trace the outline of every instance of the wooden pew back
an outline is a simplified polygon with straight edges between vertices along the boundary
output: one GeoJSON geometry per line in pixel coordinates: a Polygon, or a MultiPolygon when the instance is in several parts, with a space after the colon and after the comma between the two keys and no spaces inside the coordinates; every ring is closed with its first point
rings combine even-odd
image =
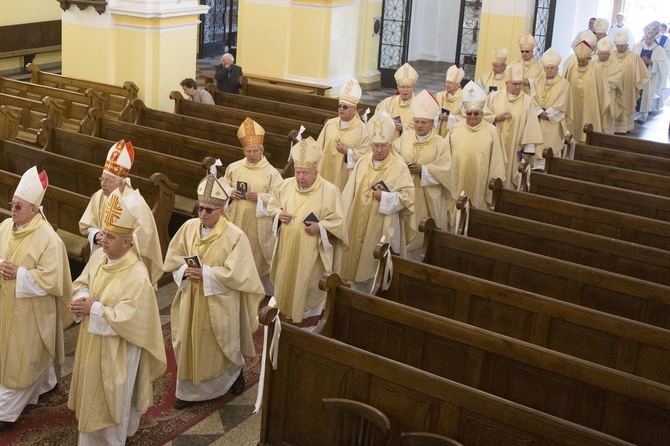
{"type": "MultiPolygon", "coordinates": [[[[670,378],[666,366],[670,357],[670,331],[645,324],[485,280],[392,255],[393,273],[389,288],[385,290],[377,289],[372,292],[382,298],[507,336],[664,384],[670,386],[670,378]]],[[[381,258],[381,272],[387,260],[387,245],[381,245],[374,255],[381,258]]]]}
{"type": "Polygon", "coordinates": [[[43,119],[51,119],[57,126],[62,123],[64,111],[64,106],[62,102],[46,96],[39,101],[6,94],[0,92],[0,106],[4,105],[18,113],[18,126],[17,138],[31,143],[35,143],[41,127],[41,123],[43,119]]]}
{"type": "Polygon", "coordinates": [[[584,128],[586,135],[585,144],[596,146],[604,147],[631,152],[637,154],[642,154],[666,158],[670,158],[670,144],[652,141],[643,139],[597,132],[594,132],[592,124],[586,124],[584,128]]]}
{"type": "Polygon", "coordinates": [[[329,287],[330,314],[322,334],[367,351],[546,413],[616,437],[634,443],[661,446],[670,436],[670,387],[643,379],[505,336],[352,290],[344,285],[329,287]]]}
{"type": "Polygon", "coordinates": [[[545,149],[543,155],[545,159],[545,173],[560,176],[637,191],[670,197],[670,182],[666,176],[626,169],[554,157],[550,149],[545,149]]]}
{"type": "Polygon", "coordinates": [[[482,240],[457,235],[436,229],[433,220],[428,220],[422,227],[424,234],[425,263],[481,278],[622,317],[660,327],[670,330],[670,287],[548,257],[482,240]]]}
{"type": "Polygon", "coordinates": [[[533,173],[530,178],[530,193],[573,202],[617,211],[670,222],[670,198],[603,185],[541,173],[533,173]]]}
{"type": "MultiPolygon", "coordinates": [[[[583,144],[578,142],[575,146],[574,159],[580,161],[617,167],[666,176],[670,176],[670,158],[635,153],[609,148],[583,144]]],[[[668,148],[670,151],[670,144],[668,148]]]]}
{"type": "MultiPolygon", "coordinates": [[[[372,405],[386,414],[391,419],[392,431],[389,445],[399,446],[399,431],[426,431],[439,433],[473,446],[499,444],[510,446],[522,446],[530,443],[545,446],[588,444],[592,446],[629,443],[502,399],[326,337],[310,333],[281,322],[281,339],[278,346],[277,370],[273,370],[267,360],[259,445],[313,445],[334,446],[335,423],[321,410],[322,399],[329,397],[348,398],[372,405]]],[[[273,319],[261,316],[261,322],[269,325],[273,319]]],[[[274,331],[270,326],[269,340],[274,331]]]]}

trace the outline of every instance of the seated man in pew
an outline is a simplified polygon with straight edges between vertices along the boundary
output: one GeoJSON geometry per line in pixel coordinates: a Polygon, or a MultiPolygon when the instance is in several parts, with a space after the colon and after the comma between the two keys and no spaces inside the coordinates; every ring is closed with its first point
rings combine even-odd
{"type": "Polygon", "coordinates": [[[229,164],[221,181],[230,197],[224,208],[228,220],[245,232],[251,245],[255,264],[267,296],[273,295],[273,290],[268,278],[274,247],[274,239],[272,235],[272,222],[267,211],[267,206],[271,196],[270,193],[273,188],[282,182],[282,177],[263,155],[264,151],[263,143],[265,131],[260,125],[248,117],[239,128],[238,137],[243,148],[245,159],[229,164]]]}
{"type": "Polygon", "coordinates": [[[215,103],[210,93],[206,90],[202,88],[198,88],[197,84],[195,80],[191,78],[186,78],[180,82],[180,86],[182,87],[183,91],[188,97],[192,101],[206,104],[215,105],[215,103]]]}
{"type": "Polygon", "coordinates": [[[410,174],[402,158],[391,149],[391,140],[395,127],[392,118],[384,112],[375,113],[367,125],[371,140],[372,153],[358,161],[343,192],[343,198],[349,245],[342,255],[341,275],[344,279],[349,280],[354,288],[369,293],[375,275],[376,263],[372,257],[376,245],[382,237],[390,244],[395,252],[405,256],[407,242],[416,236],[416,222],[414,218],[414,185],[410,174]]]}
{"type": "Polygon", "coordinates": [[[489,178],[500,178],[503,182],[505,175],[506,155],[502,145],[501,137],[495,126],[483,119],[487,93],[477,84],[471,81],[465,87],[462,97],[465,120],[457,122],[452,128],[446,139],[448,150],[451,154],[451,167],[448,172],[448,178],[447,189],[449,193],[447,200],[447,212],[450,218],[450,227],[455,228],[456,204],[461,192],[469,197],[473,206],[480,208],[488,208],[492,203],[493,192],[488,188],[489,178]]]}
{"type": "Polygon", "coordinates": [[[216,85],[218,89],[223,92],[239,94],[239,91],[241,87],[240,79],[243,75],[242,68],[234,63],[234,57],[229,53],[224,53],[221,58],[221,65],[216,66],[214,78],[216,79],[216,85]]]}
{"type": "Polygon", "coordinates": [[[318,324],[325,304],[326,293],[319,289],[319,282],[323,274],[332,270],[338,262],[334,261],[335,247],[341,243],[346,245],[348,240],[344,219],[344,212],[341,192],[337,187],[320,176],[317,167],[321,153],[312,137],[308,137],[292,147],[291,154],[295,168],[295,177],[286,179],[272,190],[268,211],[273,220],[273,230],[276,240],[270,275],[270,280],[274,287],[274,299],[279,310],[295,324],[304,327],[313,327],[318,324]]]}
{"type": "Polygon", "coordinates": [[[58,384],[53,363],[61,364],[64,360],[63,316],[68,315],[67,306],[72,293],[72,284],[65,246],[39,209],[48,184],[46,172],[38,173],[35,166],[23,174],[10,204],[11,216],[0,225],[0,312],[0,356],[2,360],[2,368],[0,372],[0,432],[11,429],[27,404],[36,404],[39,396],[52,390],[58,384]]]}
{"type": "Polygon", "coordinates": [[[132,193],[140,196],[131,203],[137,203],[136,209],[132,209],[139,222],[139,226],[133,235],[141,257],[147,268],[151,281],[154,287],[163,274],[162,266],[163,262],[162,253],[156,224],[151,210],[139,193],[131,187],[128,174],[134,161],[134,151],[131,143],[121,140],[110,147],[100,180],[101,189],[92,195],[89,205],[80,219],[79,226],[81,234],[88,238],[92,253],[99,248],[103,235],[102,230],[107,200],[110,193],[118,188],[124,198],[132,193]]]}
{"type": "Polygon", "coordinates": [[[369,139],[368,132],[357,111],[357,105],[363,92],[356,80],[350,80],[342,88],[339,99],[338,110],[338,117],[328,120],[324,126],[316,142],[322,151],[322,155],[318,168],[323,179],[332,183],[342,191],[346,185],[350,173],[357,161],[366,155],[369,149],[369,139]]]}

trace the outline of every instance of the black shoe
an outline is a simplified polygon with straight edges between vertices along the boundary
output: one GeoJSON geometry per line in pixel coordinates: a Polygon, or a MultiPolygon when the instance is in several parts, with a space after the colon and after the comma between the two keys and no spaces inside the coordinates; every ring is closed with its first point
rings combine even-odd
{"type": "Polygon", "coordinates": [[[245,381],[243,373],[241,370],[239,375],[231,387],[231,394],[236,395],[234,396],[240,395],[243,393],[245,385],[245,381]]]}
{"type": "Polygon", "coordinates": [[[0,421],[0,432],[3,432],[9,430],[14,427],[15,422],[0,421]]]}
{"type": "Polygon", "coordinates": [[[177,398],[173,406],[175,410],[182,410],[198,403],[197,401],[188,401],[182,400],[177,398]]]}

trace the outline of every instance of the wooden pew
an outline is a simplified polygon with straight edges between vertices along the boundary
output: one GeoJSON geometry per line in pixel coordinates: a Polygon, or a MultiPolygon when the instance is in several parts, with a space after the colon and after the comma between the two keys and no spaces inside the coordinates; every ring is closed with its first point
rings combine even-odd
{"type": "Polygon", "coordinates": [[[581,143],[575,143],[574,159],[579,161],[612,166],[660,175],[666,176],[670,176],[670,158],[663,158],[658,156],[646,155],[608,148],[588,145],[581,143]]]}
{"type": "MultiPolygon", "coordinates": [[[[49,177],[50,184],[89,197],[100,189],[101,166],[68,157],[15,142],[7,141],[2,141],[0,149],[0,169],[21,175],[28,169],[34,165],[40,170],[46,170],[49,177]]],[[[175,192],[177,185],[173,183],[162,173],[153,173],[147,178],[130,173],[132,187],[138,189],[152,211],[157,229],[163,255],[165,255],[170,239],[168,228],[175,201],[175,192]]]]}
{"type": "Polygon", "coordinates": [[[461,236],[437,229],[431,218],[422,222],[420,228],[424,232],[423,263],[451,270],[585,307],[670,330],[670,287],[542,255],[474,238],[461,236]]]}
{"type": "MultiPolygon", "coordinates": [[[[262,86],[268,88],[272,88],[278,91],[288,93],[296,93],[314,96],[324,97],[325,91],[330,89],[331,86],[275,78],[257,75],[245,75],[238,79],[244,92],[246,87],[250,85],[257,86],[262,86]]],[[[214,74],[205,73],[198,76],[205,80],[205,84],[214,86],[214,74]]]]}
{"type": "Polygon", "coordinates": [[[305,131],[304,136],[312,136],[315,140],[321,132],[323,124],[319,124],[261,113],[243,110],[224,108],[214,105],[199,103],[184,99],[183,95],[177,91],[172,91],[169,97],[175,101],[174,113],[227,124],[236,125],[238,126],[248,117],[259,123],[263,127],[265,131],[280,134],[287,134],[292,131],[298,131],[301,125],[305,127],[305,131]]]}
{"type": "Polygon", "coordinates": [[[226,93],[220,91],[212,84],[208,84],[207,89],[212,96],[216,105],[228,108],[233,108],[245,111],[254,112],[314,123],[322,126],[327,120],[337,116],[337,109],[329,111],[298,105],[247,96],[238,94],[226,93]]]}
{"type": "MultiPolygon", "coordinates": [[[[375,257],[380,260],[380,276],[388,261],[392,261],[392,275],[388,290],[384,290],[378,285],[371,293],[382,298],[517,339],[670,386],[670,376],[667,372],[667,363],[670,356],[670,331],[591,309],[423,263],[413,261],[389,253],[387,244],[380,244],[375,251],[375,257]]],[[[378,284],[382,283],[382,278],[378,277],[378,284]]]]}
{"type": "Polygon", "coordinates": [[[323,285],[328,292],[328,318],[320,334],[353,346],[488,393],[613,436],[632,443],[648,445],[665,445],[670,435],[670,387],[512,338],[353,290],[343,285],[338,276],[330,276],[323,285]]]}
{"type": "Polygon", "coordinates": [[[8,106],[0,105],[0,139],[16,140],[18,136],[21,118],[20,113],[8,106]]]}
{"type": "Polygon", "coordinates": [[[572,229],[627,241],[670,251],[670,222],[666,222],[638,216],[533,194],[524,193],[504,188],[501,179],[492,179],[488,187],[493,190],[493,201],[494,211],[505,214],[572,229]]]}
{"type": "Polygon", "coordinates": [[[4,26],[0,26],[0,59],[14,58],[23,57],[23,62],[21,66],[33,61],[37,54],[61,51],[62,24],[60,19],[56,20],[26,23],[4,26]]]}
{"type": "MultiPolygon", "coordinates": [[[[231,146],[241,146],[237,134],[241,122],[236,126],[231,124],[219,123],[211,121],[173,113],[165,112],[149,108],[138,98],[131,102],[132,113],[127,114],[128,122],[135,124],[208,140],[231,146]]],[[[281,135],[266,131],[264,138],[264,153],[270,163],[279,170],[283,171],[289,158],[291,138],[287,135],[281,135]]]]}
{"type": "Polygon", "coordinates": [[[131,81],[124,82],[123,86],[114,85],[91,81],[72,78],[52,73],[41,71],[38,65],[30,63],[25,66],[27,71],[31,73],[31,82],[37,84],[54,87],[60,89],[74,91],[85,94],[89,89],[93,89],[100,94],[101,98],[100,108],[106,116],[120,119],[129,111],[128,107],[131,101],[137,97],[139,89],[135,83],[131,81]]]}
{"type": "Polygon", "coordinates": [[[91,89],[87,90],[85,93],[63,90],[56,88],[25,82],[0,77],[0,93],[2,93],[40,101],[45,97],[63,101],[63,120],[62,125],[73,130],[78,131],[81,124],[87,117],[90,108],[101,109],[104,105],[104,99],[101,94],[91,89]]]}
{"type": "Polygon", "coordinates": [[[544,150],[543,155],[545,159],[545,173],[560,176],[637,191],[670,197],[670,183],[667,176],[648,173],[632,170],[555,157],[550,147],[549,148],[544,150]]]}
{"type": "Polygon", "coordinates": [[[586,135],[585,144],[590,145],[603,147],[626,151],[634,153],[666,158],[670,158],[670,144],[630,137],[603,133],[599,132],[594,132],[592,124],[587,123],[584,128],[586,135]]]}
{"type": "MultiPolygon", "coordinates": [[[[83,265],[88,261],[90,254],[90,248],[88,240],[79,233],[79,219],[88,205],[90,197],[54,186],[48,186],[42,204],[47,220],[57,228],[57,232],[65,244],[70,261],[83,265]]],[[[11,201],[15,190],[21,178],[21,175],[6,171],[0,170],[0,203],[7,203],[11,201]]]]}
{"type": "MultiPolygon", "coordinates": [[[[329,111],[337,110],[339,103],[339,97],[330,97],[287,91],[278,88],[274,85],[270,85],[251,82],[243,86],[242,90],[244,95],[305,106],[319,109],[329,111]]],[[[359,113],[364,113],[368,107],[370,110],[369,118],[375,114],[376,105],[359,102],[357,106],[359,113]]]]}
{"type": "MultiPolygon", "coordinates": [[[[670,285],[670,276],[666,273],[670,268],[670,252],[656,248],[596,235],[494,212],[470,207],[466,218],[461,220],[468,220],[467,233],[469,237],[481,239],[556,258],[666,285],[670,285]]],[[[461,226],[458,233],[464,233],[461,226]]]]}
{"type": "MultiPolygon", "coordinates": [[[[538,445],[598,445],[631,444],[624,441],[446,379],[323,336],[314,334],[282,322],[276,370],[272,369],[270,361],[266,362],[259,446],[306,445],[334,446],[336,423],[321,410],[322,399],[330,397],[348,398],[369,404],[381,410],[390,418],[392,427],[389,445],[399,446],[399,432],[426,431],[442,434],[468,445],[486,445],[503,444],[507,446],[538,445]]],[[[268,340],[272,338],[275,310],[262,309],[259,320],[269,328],[268,340]]]]}
{"type": "Polygon", "coordinates": [[[617,211],[670,222],[670,198],[634,191],[551,175],[540,173],[533,173],[530,178],[530,193],[617,211]]]}
{"type": "Polygon", "coordinates": [[[17,113],[18,120],[17,122],[18,128],[15,138],[31,143],[36,143],[37,137],[41,127],[41,123],[43,119],[50,119],[59,126],[63,119],[64,107],[63,103],[46,96],[39,101],[6,94],[0,93],[0,106],[6,106],[17,113]]]}

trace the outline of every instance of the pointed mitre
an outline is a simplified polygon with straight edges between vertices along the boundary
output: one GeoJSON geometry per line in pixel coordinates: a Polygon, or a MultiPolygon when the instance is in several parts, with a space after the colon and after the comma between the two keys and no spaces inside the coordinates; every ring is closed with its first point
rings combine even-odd
{"type": "Polygon", "coordinates": [[[426,90],[422,90],[414,99],[410,105],[414,118],[435,119],[440,111],[440,107],[435,97],[426,90]]]}
{"type": "Polygon", "coordinates": [[[615,46],[614,43],[608,38],[606,37],[600,40],[599,40],[596,46],[597,46],[597,51],[600,52],[607,52],[611,53],[615,50],[615,46]]]}
{"type": "Polygon", "coordinates": [[[559,66],[561,62],[562,58],[553,48],[549,48],[548,50],[544,52],[543,56],[541,57],[541,61],[544,66],[552,65],[555,66],[559,66]]]}
{"type": "Polygon", "coordinates": [[[376,113],[368,122],[366,125],[371,143],[390,143],[392,139],[395,129],[395,121],[384,110],[376,113]]]}
{"type": "Polygon", "coordinates": [[[599,33],[607,33],[609,29],[610,25],[608,20],[603,18],[599,18],[597,19],[596,19],[593,26],[594,30],[594,32],[599,33]]]}
{"type": "Polygon", "coordinates": [[[128,175],[130,169],[134,161],[134,152],[132,144],[129,140],[126,144],[125,140],[120,140],[111,147],[108,153],[106,161],[103,170],[107,173],[118,178],[125,179],[128,175]]]}
{"type": "Polygon", "coordinates": [[[505,48],[498,50],[493,50],[492,61],[497,63],[506,64],[507,64],[508,54],[508,50],[505,48]]]}
{"type": "Polygon", "coordinates": [[[18,197],[35,206],[40,206],[48,186],[48,177],[45,171],[38,173],[36,165],[24,172],[14,193],[14,196],[18,197]]]}
{"type": "Polygon", "coordinates": [[[321,151],[312,137],[305,138],[291,148],[291,155],[295,167],[308,168],[317,167],[319,161],[322,155],[321,151]]]}
{"type": "Polygon", "coordinates": [[[645,37],[650,38],[655,38],[659,33],[660,22],[654,21],[644,27],[643,30],[645,37]]]}
{"type": "Polygon", "coordinates": [[[418,74],[412,66],[406,63],[395,72],[394,77],[398,86],[403,85],[415,85],[418,80],[418,74]]]}
{"type": "Polygon", "coordinates": [[[520,49],[530,49],[530,50],[534,49],[537,44],[536,40],[533,35],[530,35],[532,34],[525,32],[527,33],[522,34],[518,41],[518,42],[520,49]]]}
{"type": "Polygon", "coordinates": [[[614,43],[615,45],[619,45],[628,44],[628,35],[624,30],[620,30],[615,33],[614,38],[614,43]]]}
{"type": "Polygon", "coordinates": [[[103,230],[124,234],[132,234],[137,226],[137,216],[132,212],[130,207],[126,203],[124,197],[121,196],[119,189],[115,189],[109,196],[107,200],[103,225],[103,230]]]}
{"type": "Polygon", "coordinates": [[[451,65],[447,71],[446,76],[446,81],[447,81],[460,84],[461,80],[463,79],[464,75],[465,74],[463,69],[456,66],[457,65],[451,65]]]}
{"type": "Polygon", "coordinates": [[[198,199],[199,203],[206,203],[219,208],[224,208],[229,197],[220,183],[214,175],[209,174],[204,178],[202,179],[197,188],[198,199]]]}
{"type": "Polygon", "coordinates": [[[505,70],[505,80],[508,81],[521,82],[524,78],[523,67],[520,63],[516,62],[507,66],[505,70]]]}
{"type": "Polygon", "coordinates": [[[481,110],[484,108],[487,98],[487,94],[485,90],[478,84],[473,81],[469,81],[464,88],[461,97],[462,102],[464,110],[476,109],[481,110]]]}
{"type": "Polygon", "coordinates": [[[265,131],[259,124],[250,118],[248,116],[243,122],[238,129],[237,136],[241,143],[242,147],[257,145],[262,145],[264,140],[265,131]]]}
{"type": "Polygon", "coordinates": [[[354,79],[350,80],[342,87],[339,98],[339,102],[342,102],[355,107],[358,103],[362,95],[362,90],[358,82],[354,79]]]}

